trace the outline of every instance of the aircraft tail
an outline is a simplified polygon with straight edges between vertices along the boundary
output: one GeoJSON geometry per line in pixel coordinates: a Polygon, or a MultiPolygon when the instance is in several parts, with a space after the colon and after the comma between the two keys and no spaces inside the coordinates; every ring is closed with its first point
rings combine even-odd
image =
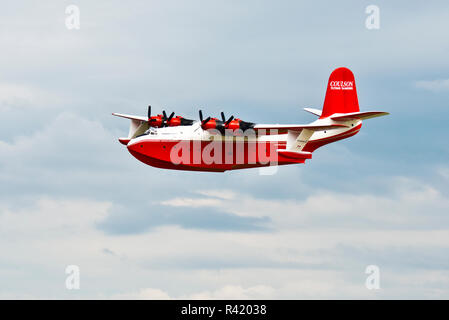
{"type": "Polygon", "coordinates": [[[331,74],[328,82],[327,89],[322,112],[320,116],[320,119],[326,118],[336,113],[342,114],[359,112],[359,107],[354,76],[352,72],[347,68],[342,67],[334,70],[331,74]]]}

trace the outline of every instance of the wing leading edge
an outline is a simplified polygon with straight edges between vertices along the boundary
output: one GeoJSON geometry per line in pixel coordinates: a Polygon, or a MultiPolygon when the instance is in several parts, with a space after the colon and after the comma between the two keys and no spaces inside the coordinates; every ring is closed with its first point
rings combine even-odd
{"type": "Polygon", "coordinates": [[[143,116],[139,116],[131,115],[116,113],[112,113],[112,115],[116,116],[133,120],[144,121],[148,121],[148,118],[143,116]]]}
{"type": "Polygon", "coordinates": [[[313,131],[321,131],[333,129],[339,129],[348,127],[347,125],[339,124],[334,124],[316,125],[312,124],[308,125],[281,124],[256,124],[253,129],[256,131],[263,130],[278,130],[279,133],[284,133],[288,131],[302,131],[303,129],[307,129],[313,131]]]}

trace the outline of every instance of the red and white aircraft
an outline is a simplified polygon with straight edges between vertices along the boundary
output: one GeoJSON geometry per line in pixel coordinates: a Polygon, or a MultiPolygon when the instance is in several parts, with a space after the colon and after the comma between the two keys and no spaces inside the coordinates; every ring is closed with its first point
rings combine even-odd
{"type": "Polygon", "coordinates": [[[148,108],[148,117],[112,113],[114,115],[132,120],[127,138],[118,138],[122,144],[126,145],[130,153],[139,160],[151,166],[167,169],[222,172],[230,170],[277,165],[304,163],[306,159],[311,159],[313,151],[322,146],[357,134],[361,128],[363,120],[386,115],[387,112],[372,111],[360,112],[353,73],[348,68],[338,68],[331,73],[322,111],[310,108],[303,109],[319,117],[316,121],[309,124],[257,124],[240,120],[232,116],[227,119],[221,112],[221,120],[209,117],[204,119],[201,110],[199,114],[200,120],[196,121],[183,118],[172,113],[167,117],[166,112],[151,117],[151,107],[148,108]]]}

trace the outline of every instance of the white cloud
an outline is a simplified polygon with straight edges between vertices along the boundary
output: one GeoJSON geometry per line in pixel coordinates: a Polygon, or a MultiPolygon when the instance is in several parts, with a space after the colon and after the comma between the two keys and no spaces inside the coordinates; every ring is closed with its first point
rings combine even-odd
{"type": "MultiPolygon", "coordinates": [[[[95,169],[104,169],[113,164],[118,164],[119,160],[114,149],[108,147],[117,142],[113,134],[104,128],[102,124],[96,121],[90,120],[71,113],[62,113],[49,120],[43,127],[29,135],[20,135],[20,128],[15,129],[19,131],[12,141],[8,142],[0,140],[0,175],[5,183],[18,184],[34,183],[36,176],[41,176],[39,183],[43,185],[53,182],[61,182],[61,177],[73,174],[78,168],[91,175],[96,173],[95,169]]],[[[126,148],[125,153],[119,155],[126,155],[126,148]]]]}
{"type": "Polygon", "coordinates": [[[227,285],[225,286],[213,291],[207,291],[196,293],[191,294],[186,297],[188,299],[204,299],[208,300],[215,299],[213,300],[220,299],[224,300],[239,299],[271,299],[275,295],[276,291],[275,289],[269,286],[263,285],[258,285],[246,288],[239,285],[227,285]]]}
{"type": "Polygon", "coordinates": [[[207,207],[211,206],[218,207],[222,204],[222,201],[217,199],[202,198],[190,198],[184,197],[182,198],[175,198],[161,202],[161,204],[169,206],[180,207],[191,207],[195,208],[202,207],[207,207]]]}
{"type": "Polygon", "coordinates": [[[210,197],[217,198],[225,200],[231,200],[236,198],[237,196],[238,195],[234,192],[230,190],[200,190],[196,192],[201,195],[210,197]]]}
{"type": "MultiPolygon", "coordinates": [[[[160,298],[205,297],[344,298],[377,297],[364,288],[364,266],[381,261],[383,297],[449,297],[447,280],[448,202],[442,190],[427,182],[410,179],[387,179],[381,183],[384,192],[345,192],[335,189],[315,190],[295,176],[271,177],[242,194],[231,187],[251,180],[251,172],[223,174],[220,189],[207,190],[210,176],[166,171],[145,167],[130,156],[102,124],[87,117],[100,118],[114,108],[138,110],[149,98],[163,106],[176,106],[176,112],[192,112],[192,105],[205,104],[212,115],[221,105],[253,119],[293,118],[291,111],[304,102],[322,103],[326,77],[337,64],[350,65],[361,81],[374,80],[372,87],[360,86],[360,97],[372,95],[391,103],[390,95],[378,95],[392,86],[390,81],[411,83],[406,74],[410,70],[438,73],[448,66],[447,43],[441,41],[448,19],[446,5],[418,11],[384,3],[384,23],[379,31],[369,33],[363,26],[363,11],[347,10],[353,3],[328,8],[332,15],[322,15],[320,6],[291,3],[291,11],[269,2],[256,6],[252,3],[208,4],[205,11],[203,2],[170,4],[142,4],[126,8],[113,4],[105,11],[102,5],[91,2],[82,6],[82,23],[80,32],[69,32],[64,25],[64,8],[50,4],[38,7],[11,3],[0,13],[4,27],[0,30],[2,79],[0,86],[0,111],[11,113],[0,143],[0,178],[1,182],[0,227],[2,238],[0,245],[0,297],[118,297],[120,292],[129,292],[128,297],[160,298]],[[271,232],[222,232],[181,228],[170,225],[153,229],[147,233],[116,236],[102,233],[95,224],[107,217],[120,199],[125,221],[136,218],[125,214],[137,207],[137,218],[151,210],[147,202],[158,201],[182,209],[193,207],[206,211],[215,208],[244,217],[267,217],[271,232]],[[77,264],[81,266],[82,291],[68,293],[64,286],[66,264],[77,264]],[[20,121],[23,111],[63,105],[68,112],[45,120],[38,119],[38,112],[30,112],[26,124],[20,121]],[[295,191],[301,196],[297,198],[264,197],[272,188],[281,193],[295,191]],[[398,43],[397,39],[408,35],[414,39],[398,43]],[[339,21],[343,13],[346,23],[335,29],[339,21]],[[198,196],[183,196],[195,188],[198,196]],[[334,48],[331,56],[324,48],[334,48]]],[[[343,147],[316,161],[343,162],[349,158],[356,164],[358,158],[343,147]]],[[[417,82],[419,88],[438,91],[448,89],[447,79],[417,82]]],[[[407,91],[396,99],[408,99],[407,91]]],[[[440,176],[447,177],[447,170],[441,169],[440,176]]]]}
{"type": "Polygon", "coordinates": [[[32,86],[9,83],[0,83],[0,112],[17,111],[21,109],[28,109],[39,110],[47,108],[53,108],[63,100],[59,97],[32,86]]]}
{"type": "Polygon", "coordinates": [[[171,299],[182,299],[205,300],[216,300],[220,299],[224,300],[229,299],[269,299],[274,297],[275,289],[269,286],[262,285],[258,285],[246,288],[239,285],[226,285],[224,286],[212,291],[202,291],[176,297],[170,297],[168,293],[159,289],[149,288],[145,288],[135,292],[115,295],[111,298],[116,299],[137,299],[148,300],[171,299]]]}
{"type": "MultiPolygon", "coordinates": [[[[380,290],[368,290],[365,286],[366,275],[364,271],[364,265],[359,268],[352,270],[352,275],[345,271],[325,270],[312,270],[284,269],[280,271],[271,269],[244,269],[224,270],[219,274],[222,282],[236,280],[245,283],[257,283],[253,285],[231,285],[227,284],[219,285],[213,290],[203,290],[199,289],[186,294],[170,294],[159,289],[142,289],[132,293],[113,296],[113,299],[166,299],[203,299],[207,300],[228,299],[354,299],[379,299],[383,298],[398,299],[410,298],[416,299],[424,296],[428,298],[440,299],[449,296],[447,288],[449,281],[446,270],[426,271],[415,270],[411,271],[405,270],[392,272],[386,268],[380,268],[380,290]],[[348,280],[348,275],[357,280],[348,280]]],[[[217,274],[213,272],[192,273],[188,271],[188,275],[194,277],[201,283],[210,279],[217,278],[217,274]]],[[[176,279],[178,274],[172,271],[176,279]]]]}
{"type": "Polygon", "coordinates": [[[415,82],[415,86],[418,88],[425,89],[431,91],[437,92],[449,90],[449,79],[438,79],[434,80],[423,80],[415,82]]]}
{"type": "MultiPolygon", "coordinates": [[[[179,228],[175,226],[161,226],[147,233],[116,236],[102,233],[95,225],[108,217],[112,202],[84,199],[67,192],[60,196],[38,196],[35,202],[28,200],[27,205],[4,203],[0,208],[0,232],[7,240],[1,242],[0,280],[11,290],[0,295],[66,298],[80,297],[151,298],[206,298],[217,299],[233,296],[241,298],[263,297],[286,298],[373,297],[363,286],[364,269],[366,265],[391,259],[390,265],[382,265],[382,270],[388,269],[392,277],[413,267],[401,264],[394,259],[398,251],[430,252],[427,265],[411,274],[423,280],[423,296],[442,297],[449,295],[434,279],[426,281],[425,274],[432,268],[441,268],[438,258],[446,253],[449,236],[446,213],[449,209],[448,201],[438,188],[422,181],[406,178],[391,178],[382,182],[392,191],[379,194],[356,194],[327,190],[316,190],[298,183],[295,187],[304,192],[299,200],[264,198],[226,188],[190,190],[198,195],[191,197],[157,197],[163,204],[185,208],[214,208],[244,217],[269,217],[267,224],[273,232],[222,232],[179,228]],[[65,267],[69,264],[80,265],[82,291],[73,293],[64,289],[65,267]]],[[[2,178],[10,189],[12,181],[22,178],[24,187],[43,177],[45,186],[56,183],[66,190],[75,181],[75,188],[93,189],[88,183],[101,183],[101,169],[118,163],[124,166],[116,156],[98,148],[106,143],[115,143],[112,134],[97,122],[69,114],[63,114],[32,135],[0,143],[2,178]],[[73,180],[87,170],[90,179],[73,180]],[[100,151],[102,156],[91,159],[91,153],[100,151]],[[59,162],[71,159],[67,169],[59,162]],[[92,171],[92,164],[100,170],[92,171]],[[65,150],[60,159],[59,150],[65,150]]],[[[381,293],[386,297],[402,297],[410,294],[404,281],[381,293]]],[[[136,186],[134,176],[127,182],[122,173],[114,174],[106,169],[107,182],[136,186]]],[[[145,167],[155,184],[154,171],[145,167]]],[[[138,215],[146,215],[146,203],[138,215]]],[[[179,181],[178,175],[173,175],[173,182],[179,181]]],[[[445,281],[438,272],[434,276],[445,281]]],[[[419,289],[412,291],[419,297],[419,289]]],[[[418,253],[410,252],[415,259],[418,253]]],[[[170,175],[164,171],[164,178],[170,175]]]]}
{"type": "Polygon", "coordinates": [[[44,239],[48,237],[52,240],[56,238],[67,238],[75,234],[87,232],[92,232],[91,228],[93,223],[100,221],[106,217],[107,212],[111,205],[110,203],[79,199],[77,200],[57,200],[44,197],[37,200],[34,205],[14,210],[9,208],[0,208],[0,233],[12,240],[23,240],[25,238],[32,239],[39,238],[44,239]]]}
{"type": "MultiPolygon", "coordinates": [[[[226,201],[208,197],[186,198],[175,198],[163,201],[163,204],[175,206],[194,207],[209,206],[243,217],[269,217],[278,230],[293,229],[307,225],[317,227],[356,226],[369,229],[375,226],[382,228],[430,228],[440,226],[442,218],[449,222],[448,218],[435,213],[449,211],[449,200],[435,187],[417,180],[401,177],[392,177],[388,182],[393,191],[383,195],[342,193],[328,190],[316,190],[310,189],[308,195],[305,199],[297,200],[287,199],[283,200],[256,198],[249,194],[240,194],[231,201],[226,201]],[[430,217],[428,211],[435,212],[430,217]]],[[[207,195],[223,194],[224,190],[211,190],[206,193],[202,191],[200,194],[207,195]]],[[[233,195],[232,189],[226,192],[233,195]]]]}
{"type": "Polygon", "coordinates": [[[438,168],[437,169],[437,173],[446,180],[448,180],[449,182],[449,168],[447,167],[442,166],[438,168]]]}
{"type": "MultiPolygon", "coordinates": [[[[27,207],[0,207],[0,232],[8,241],[0,242],[0,249],[4,258],[0,272],[2,283],[26,296],[53,297],[38,289],[45,285],[57,297],[82,297],[164,299],[200,298],[211,299],[242,298],[345,298],[406,297],[448,297],[449,292],[445,286],[448,280],[443,271],[447,266],[443,258],[448,252],[449,231],[442,222],[449,208],[448,202],[438,190],[420,181],[398,178],[388,181],[393,191],[387,195],[357,195],[332,192],[311,195],[303,200],[294,201],[261,199],[243,194],[238,195],[239,207],[228,203],[227,211],[271,217],[274,232],[221,232],[180,228],[176,226],[157,227],[150,232],[117,236],[102,233],[95,225],[107,216],[112,203],[80,199],[55,199],[43,197],[27,207]],[[63,287],[65,265],[73,264],[80,265],[82,290],[77,293],[67,292],[63,287]],[[377,264],[381,267],[383,290],[376,293],[368,292],[364,286],[365,267],[370,264],[377,264]],[[412,277],[413,281],[407,282],[407,277],[412,277]],[[398,278],[398,274],[409,274],[398,278]],[[20,287],[27,282],[27,288],[20,287]]],[[[0,295],[15,294],[13,290],[0,295]]],[[[211,190],[210,195],[218,193],[211,190]]]]}
{"type": "Polygon", "coordinates": [[[145,289],[142,289],[137,292],[120,294],[114,295],[111,297],[112,299],[123,300],[135,299],[138,300],[165,300],[170,299],[169,295],[165,292],[159,289],[147,288],[143,288],[145,289]]]}
{"type": "Polygon", "coordinates": [[[206,197],[178,197],[160,202],[163,205],[178,207],[190,207],[194,208],[205,207],[214,207],[219,208],[225,205],[225,201],[234,200],[237,196],[235,191],[224,189],[219,190],[217,189],[213,189],[211,190],[201,190],[195,191],[195,193],[206,197]]]}

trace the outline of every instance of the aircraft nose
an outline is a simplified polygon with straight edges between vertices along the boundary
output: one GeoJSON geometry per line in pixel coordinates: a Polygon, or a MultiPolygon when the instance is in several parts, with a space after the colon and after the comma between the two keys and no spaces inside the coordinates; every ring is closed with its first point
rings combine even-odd
{"type": "Polygon", "coordinates": [[[127,147],[130,153],[141,153],[143,148],[143,143],[141,142],[133,142],[128,144],[127,147]]]}
{"type": "Polygon", "coordinates": [[[125,145],[125,146],[129,143],[130,139],[126,138],[120,138],[118,139],[121,144],[125,145]]]}

